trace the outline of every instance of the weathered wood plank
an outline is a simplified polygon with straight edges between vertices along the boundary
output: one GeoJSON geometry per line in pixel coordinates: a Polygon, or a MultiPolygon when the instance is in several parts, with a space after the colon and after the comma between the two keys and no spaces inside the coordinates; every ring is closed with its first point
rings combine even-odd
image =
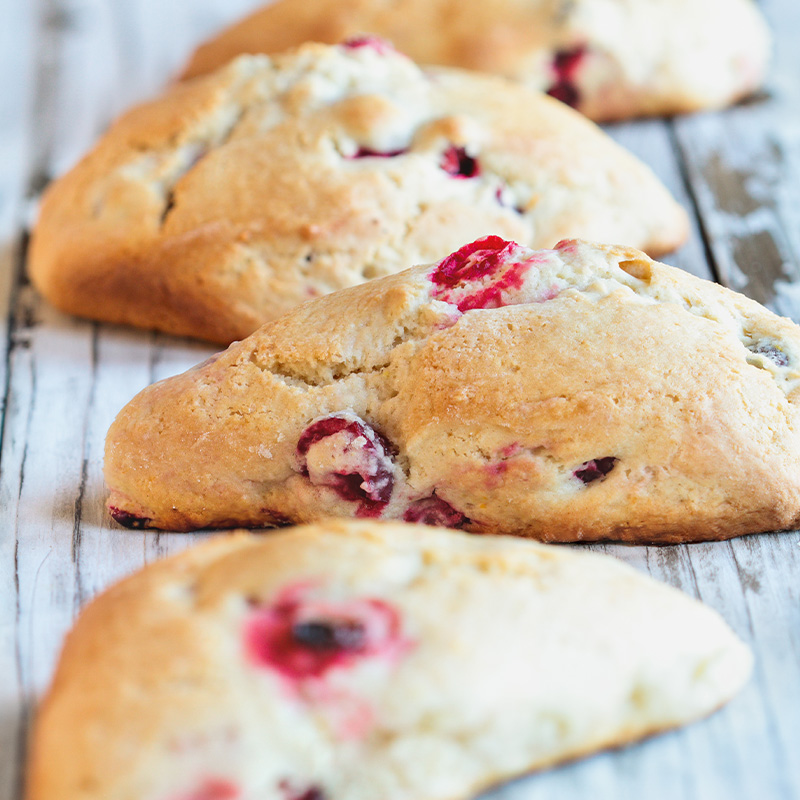
{"type": "MultiPolygon", "coordinates": [[[[49,0],[29,4],[5,0],[0,31],[0,75],[7,76],[0,98],[0,249],[2,256],[2,306],[13,348],[5,348],[1,375],[8,412],[4,415],[0,501],[4,510],[0,543],[0,672],[4,678],[0,690],[0,800],[21,798],[24,750],[31,705],[49,680],[61,641],[81,603],[121,575],[141,566],[147,558],[147,538],[107,530],[101,473],[103,437],[115,412],[152,378],[152,371],[176,362],[178,355],[161,359],[160,350],[172,351],[172,343],[154,343],[152,337],[67,319],[43,304],[30,286],[21,285],[22,230],[26,215],[23,188],[37,193],[51,177],[72,165],[121,106],[155,90],[165,77],[160,68],[128,73],[114,66],[117,50],[109,31],[103,31],[117,5],[114,1],[68,3],[49,0]],[[31,132],[36,133],[26,159],[26,145],[31,132]],[[13,300],[15,314],[7,312],[13,300]]],[[[179,363],[178,371],[203,358],[207,348],[179,363]]],[[[159,4],[148,3],[152,27],[159,4]]],[[[188,25],[179,24],[187,37],[196,36],[188,25]]],[[[141,38],[149,36],[145,27],[135,29],[141,38]]],[[[183,56],[169,51],[175,63],[183,56]]]]}
{"type": "Polygon", "coordinates": [[[688,240],[679,250],[661,259],[664,262],[681,268],[700,277],[713,280],[714,276],[705,255],[702,234],[693,202],[688,190],[685,169],[675,142],[670,123],[663,120],[653,119],[604,126],[605,130],[619,143],[649,165],[664,184],[688,213],[691,226],[688,240]]]}
{"type": "Polygon", "coordinates": [[[800,170],[800,52],[796,40],[800,17],[800,7],[789,0],[770,0],[762,4],[775,32],[775,55],[772,74],[765,92],[754,100],[720,114],[699,114],[674,120],[674,127],[702,216],[710,250],[721,282],[758,300],[782,314],[800,319],[800,170]]]}
{"type": "MultiPolygon", "coordinates": [[[[33,20],[29,4],[0,0],[0,76],[13,76],[13,80],[5,80],[0,95],[0,314],[0,345],[2,352],[0,359],[0,450],[5,439],[12,346],[12,332],[8,323],[17,293],[18,279],[22,271],[22,254],[24,246],[22,223],[25,213],[26,166],[29,158],[28,142],[31,104],[33,96],[33,20]]],[[[17,601],[17,549],[12,520],[6,511],[12,503],[0,469],[0,585],[0,749],[0,800],[14,800],[19,796],[27,712],[18,639],[20,619],[17,601]]]]}

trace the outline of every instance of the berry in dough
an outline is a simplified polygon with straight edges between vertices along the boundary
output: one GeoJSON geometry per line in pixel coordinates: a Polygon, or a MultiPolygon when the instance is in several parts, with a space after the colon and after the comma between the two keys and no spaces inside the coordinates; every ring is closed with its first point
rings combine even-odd
{"type": "Polygon", "coordinates": [[[246,56],[204,80],[172,88],[166,95],[123,116],[83,161],[48,190],[34,234],[29,265],[32,281],[56,307],[77,315],[199,337],[227,344],[308,299],[440,258],[479,234],[498,234],[538,247],[551,246],[566,235],[626,242],[656,254],[679,246],[687,232],[686,216],[651,171],[584,118],[550,99],[508,81],[452,70],[425,71],[378,40],[365,39],[338,46],[309,45],[274,58],[246,56]]]}
{"type": "Polygon", "coordinates": [[[418,62],[479,70],[506,76],[551,95],[599,121],[642,115],[678,113],[725,106],[758,88],[765,75],[770,47],[769,31],[753,0],[492,0],[280,0],[256,12],[199,47],[185,70],[184,78],[212,71],[240,53],[275,53],[309,40],[334,43],[367,30],[385,37],[418,62]]]}
{"type": "Polygon", "coordinates": [[[704,716],[730,699],[749,678],[751,654],[714,611],[608,557],[502,537],[478,537],[397,523],[330,521],[323,524],[260,536],[223,537],[150,566],[106,592],[84,610],[66,642],[52,686],[39,711],[32,741],[27,800],[453,800],[470,797],[500,781],[607,747],[615,747],[704,716]]]}
{"type": "Polygon", "coordinates": [[[436,264],[418,267],[302,305],[198,368],[145,389],[122,410],[107,436],[105,468],[111,514],[123,525],[181,530],[209,527],[259,526],[312,521],[327,515],[407,520],[487,533],[510,533],[548,541],[615,540],[669,542],[715,539],[793,527],[800,521],[800,328],[743,296],[654,261],[635,249],[564,240],[555,249],[536,251],[492,235],[470,243],[436,264]]]}

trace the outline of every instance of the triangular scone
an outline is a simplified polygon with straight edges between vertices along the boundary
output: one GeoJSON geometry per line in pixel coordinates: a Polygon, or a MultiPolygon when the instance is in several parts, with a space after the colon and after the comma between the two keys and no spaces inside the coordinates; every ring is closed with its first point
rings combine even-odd
{"type": "Polygon", "coordinates": [[[123,117],[85,160],[48,190],[34,237],[29,268],[34,284],[59,308],[82,316],[137,325],[229,343],[307,299],[439,258],[478,235],[496,233],[536,246],[551,246],[562,237],[575,235],[628,243],[654,252],[670,250],[685,238],[687,216],[648,169],[581,116],[550,99],[504,80],[451,71],[427,73],[379,41],[369,40],[334,47],[311,45],[273,59],[247,56],[206,80],[180,87],[123,117]]]}
{"type": "Polygon", "coordinates": [[[98,598],[83,612],[63,651],[53,686],[39,713],[33,741],[28,800],[458,800],[508,778],[698,719],[720,706],[740,689],[751,671],[751,654],[714,611],[608,557],[500,537],[474,537],[417,526],[336,521],[266,536],[228,536],[148,567],[98,598]]]}
{"type": "Polygon", "coordinates": [[[606,120],[646,114],[666,114],[721,107],[755,90],[764,78],[771,37],[757,7],[751,0],[492,0],[279,0],[237,23],[198,49],[184,73],[186,78],[206,73],[242,53],[274,53],[309,40],[333,43],[368,30],[385,37],[418,62],[482,70],[514,78],[537,90],[548,91],[596,120],[606,120]]]}
{"type": "Polygon", "coordinates": [[[200,367],[145,389],[119,414],[106,439],[106,471],[112,515],[127,526],[184,529],[316,520],[324,515],[392,518],[561,541],[607,539],[667,542],[721,538],[794,526],[800,519],[800,328],[741,295],[656,262],[633,249],[564,241],[554,250],[535,252],[492,236],[468,245],[436,265],[420,267],[304,304],[200,367]]]}

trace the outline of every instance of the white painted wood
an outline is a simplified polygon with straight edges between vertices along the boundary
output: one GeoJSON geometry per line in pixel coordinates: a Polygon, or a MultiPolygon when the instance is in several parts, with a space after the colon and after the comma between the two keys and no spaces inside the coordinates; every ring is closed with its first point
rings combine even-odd
{"type": "MultiPolygon", "coordinates": [[[[30,107],[34,96],[31,48],[33,20],[30,7],[14,0],[0,0],[0,79],[2,86],[0,93],[0,314],[0,339],[2,350],[0,358],[0,412],[5,420],[11,342],[8,321],[16,297],[23,245],[22,226],[25,210],[25,183],[27,179],[29,154],[27,144],[30,107]]],[[[0,460],[0,800],[16,800],[20,787],[20,766],[23,755],[22,739],[26,725],[24,679],[20,666],[18,646],[20,628],[17,604],[17,550],[12,518],[5,512],[14,504],[4,480],[5,472],[0,460]]],[[[4,425],[0,430],[0,442],[5,437],[4,425]]]]}
{"type": "MultiPolygon", "coordinates": [[[[27,195],[75,162],[114,115],[133,102],[156,92],[176,71],[194,44],[214,29],[259,4],[253,0],[0,0],[0,310],[12,320],[0,371],[5,400],[0,477],[0,800],[21,800],[20,769],[28,706],[47,684],[63,636],[81,606],[114,580],[161,556],[181,550],[203,536],[122,531],[104,512],[102,457],[104,435],[116,412],[142,387],[206,358],[209,346],[168,337],[70,319],[47,307],[16,275],[27,195]]],[[[608,546],[596,547],[694,595],[718,609],[757,652],[756,677],[736,701],[709,720],[621,752],[609,753],[516,783],[490,795],[497,800],[650,799],[744,800],[800,798],[800,762],[793,757],[800,731],[800,537],[797,532],[741,538],[732,542],[660,548],[608,546]]],[[[778,33],[778,54],[769,100],[718,114],[611,126],[612,135],[647,161],[693,214],[693,237],[672,262],[696,274],[710,276],[714,267],[733,286],[746,269],[749,287],[772,297],[773,306],[800,319],[800,294],[789,280],[797,275],[800,246],[800,47],[800,9],[794,0],[767,0],[764,5],[778,33]],[[753,254],[766,234],[773,247],[765,270],[753,254]],[[776,274],[785,282],[773,291],[776,274]]]]}

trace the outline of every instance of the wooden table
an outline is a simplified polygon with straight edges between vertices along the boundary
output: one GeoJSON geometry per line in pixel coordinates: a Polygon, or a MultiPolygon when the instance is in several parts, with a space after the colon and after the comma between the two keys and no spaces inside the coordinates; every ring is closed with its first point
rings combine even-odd
{"type": "MultiPolygon", "coordinates": [[[[22,797],[25,742],[36,700],[49,680],[62,638],[82,604],[111,582],[160,556],[183,549],[201,536],[122,531],[105,515],[102,457],[104,435],[115,414],[142,386],[189,367],[212,352],[204,344],[68,318],[43,303],[25,278],[26,231],[34,217],[37,197],[47,182],[70,166],[122,108],[159,90],[198,40],[256,4],[256,0],[0,0],[0,307],[8,320],[1,333],[5,356],[0,362],[3,408],[0,479],[0,800],[22,797]]],[[[800,796],[800,537],[796,532],[746,537],[729,542],[673,547],[597,547],[686,591],[719,610],[757,654],[755,674],[745,691],[727,708],[706,721],[619,752],[604,754],[512,785],[491,795],[494,800],[640,799],[755,800],[800,796]]],[[[612,127],[611,134],[651,164],[693,216],[693,238],[670,261],[696,274],[720,280],[800,322],[800,3],[796,0],[764,0],[762,5],[776,33],[776,55],[767,91],[751,102],[722,113],[612,127]]]]}

